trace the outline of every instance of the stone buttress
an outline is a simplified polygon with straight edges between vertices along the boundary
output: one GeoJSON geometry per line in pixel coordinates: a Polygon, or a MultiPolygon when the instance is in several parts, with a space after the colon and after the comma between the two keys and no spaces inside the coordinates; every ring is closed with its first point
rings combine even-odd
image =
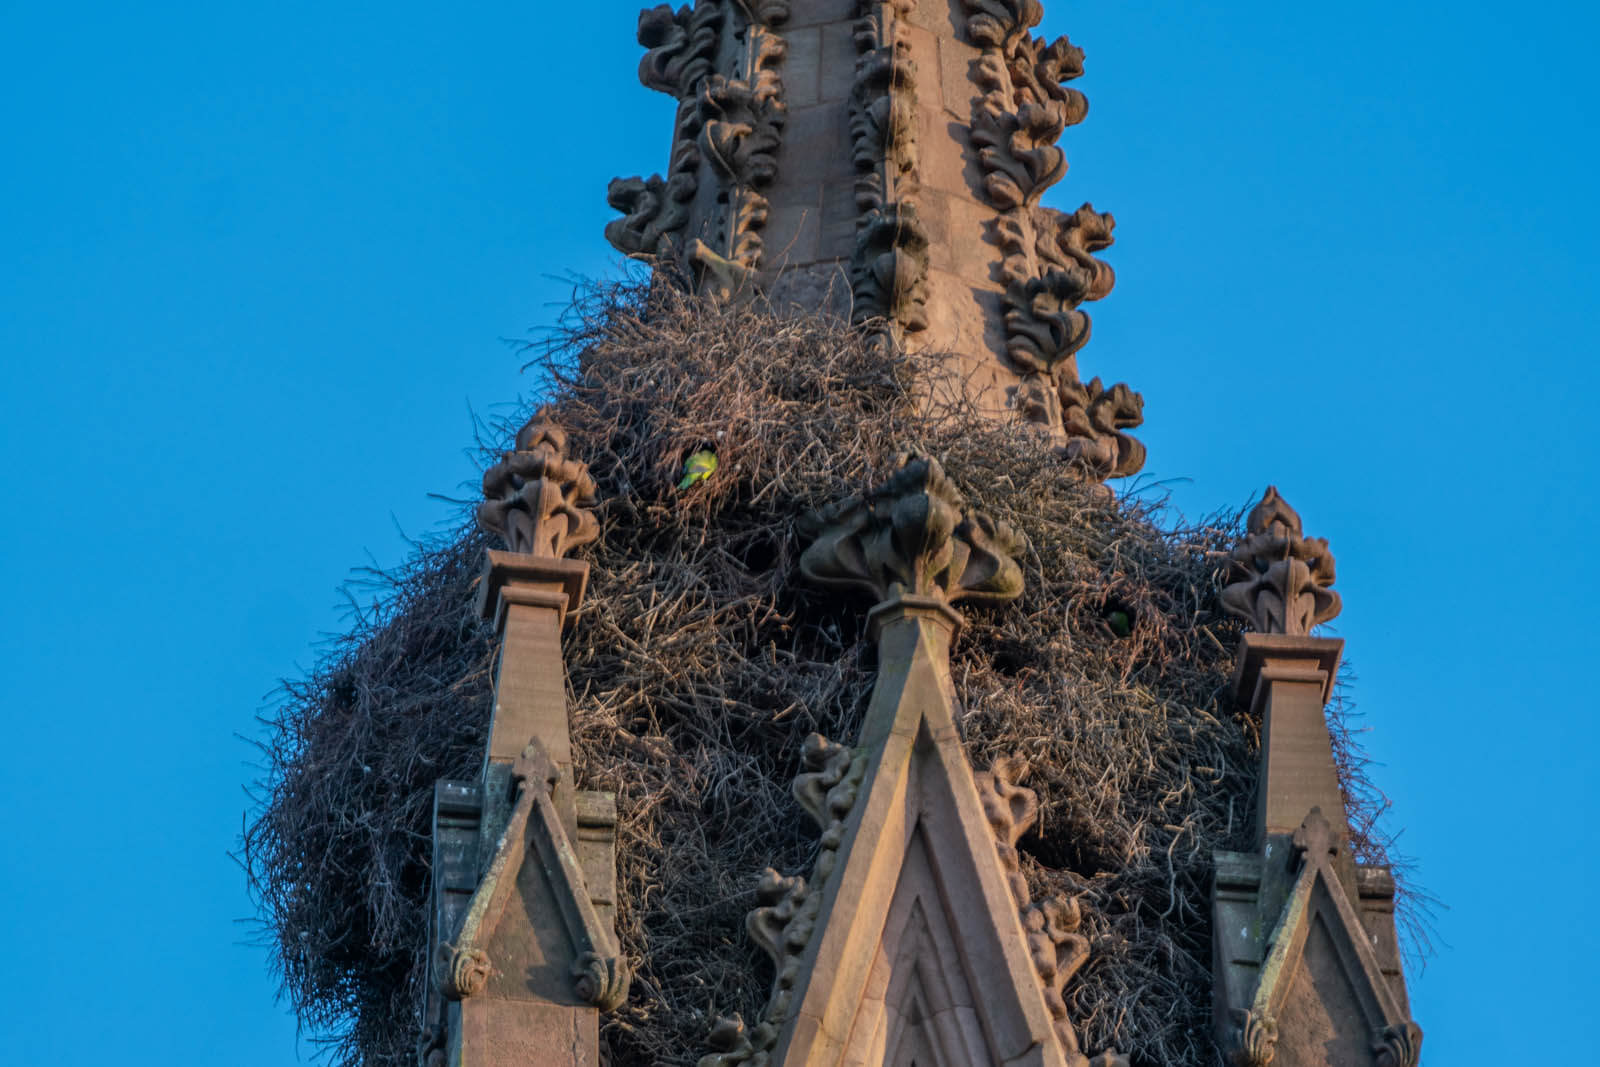
{"type": "Polygon", "coordinates": [[[1324,707],[1331,693],[1344,642],[1310,635],[1312,627],[1339,614],[1333,560],[1325,539],[1304,538],[1299,517],[1271,487],[1249,517],[1248,535],[1232,553],[1233,581],[1223,591],[1223,606],[1252,625],[1239,650],[1233,693],[1239,705],[1262,720],[1262,753],[1254,852],[1217,852],[1213,900],[1216,1031],[1220,1046],[1238,1067],[1416,1067],[1423,1033],[1411,1018],[1397,942],[1394,912],[1395,883],[1388,867],[1356,863],[1324,707]]]}
{"type": "Polygon", "coordinates": [[[536,418],[520,431],[514,449],[486,473],[479,523],[505,539],[510,551],[489,551],[478,602],[501,640],[492,719],[482,775],[472,782],[441,781],[436,789],[430,946],[436,963],[424,1005],[424,1030],[419,1049],[420,1067],[491,1067],[534,1063],[556,1067],[599,1067],[599,1015],[625,1000],[629,978],[615,943],[615,801],[612,794],[574,790],[561,636],[565,620],[583,599],[589,565],[565,558],[567,552],[596,538],[595,487],[584,464],[567,456],[563,431],[536,418]]]}
{"type": "MultiPolygon", "coordinates": [[[[821,851],[808,879],[766,871],[757,893],[762,905],[748,915],[748,932],[775,960],[777,976],[763,1017],[750,1026],[736,1016],[719,1022],[700,1067],[967,1064],[1091,1067],[1068,1016],[1062,990],[1089,955],[1075,900],[1032,901],[1014,844],[1038,817],[1038,799],[1018,782],[1028,768],[1012,758],[975,774],[958,735],[948,651],[963,622],[953,602],[1005,602],[1020,594],[1023,578],[1014,557],[1026,544],[1016,531],[968,509],[936,460],[912,456],[881,488],[810,518],[804,530],[813,540],[800,561],[804,575],[821,584],[865,591],[877,602],[867,616],[879,650],[878,676],[859,736],[851,746],[811,735],[803,755],[809,770],[794,781],[795,800],[822,830],[821,851]]],[[[1109,1052],[1093,1059],[1094,1067],[1125,1065],[1123,1058],[1109,1052]]]]}

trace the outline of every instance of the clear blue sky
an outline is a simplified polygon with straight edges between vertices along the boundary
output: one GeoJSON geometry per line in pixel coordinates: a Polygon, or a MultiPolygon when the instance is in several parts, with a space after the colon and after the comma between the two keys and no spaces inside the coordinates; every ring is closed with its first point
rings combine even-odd
{"type": "MultiPolygon", "coordinates": [[[[602,236],[607,178],[664,169],[671,103],[636,85],[633,3],[483,5],[0,2],[0,330],[6,604],[0,617],[6,734],[1,995],[13,1007],[9,1057],[22,1063],[286,1065],[307,1054],[238,918],[252,910],[228,851],[239,829],[256,708],[341,620],[336,588],[352,565],[401,558],[398,528],[424,532],[448,512],[426,496],[472,479],[470,410],[491,411],[524,387],[509,339],[549,321],[570,287],[556,275],[615,270],[602,236]]],[[[1427,886],[1449,903],[1438,924],[1446,947],[1412,986],[1431,1064],[1485,1064],[1533,1046],[1550,1063],[1596,1063],[1579,1020],[1593,1016],[1594,896],[1592,590],[1585,549],[1595,531],[1597,157],[1592,82],[1599,8],[1589,2],[1232,3],[1052,2],[1045,25],[1087,48],[1090,120],[1064,138],[1073,168],[1054,199],[1116,213],[1118,288],[1099,308],[1083,368],[1144,391],[1150,466],[1190,514],[1243,501],[1273,481],[1338,556],[1345,636],[1383,785],[1427,886]]]]}

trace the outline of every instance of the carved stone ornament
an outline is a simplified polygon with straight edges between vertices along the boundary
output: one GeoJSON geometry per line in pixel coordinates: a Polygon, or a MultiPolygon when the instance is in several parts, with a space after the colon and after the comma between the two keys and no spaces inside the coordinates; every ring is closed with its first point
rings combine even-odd
{"type": "Polygon", "coordinates": [[[757,888],[758,907],[746,915],[747,934],[773,959],[776,970],[773,988],[761,1022],[750,1030],[739,1015],[718,1019],[708,1039],[716,1052],[700,1058],[697,1067],[734,1067],[745,1064],[764,1064],[794,1007],[795,987],[823,900],[823,891],[835,872],[846,821],[855,804],[866,767],[865,754],[812,733],[805,741],[801,757],[808,770],[795,778],[792,793],[822,831],[819,853],[810,882],[800,876],[786,877],[769,868],[762,875],[757,888]]]}
{"type": "MultiPolygon", "coordinates": [[[[1064,997],[1065,986],[1089,958],[1089,942],[1080,932],[1081,912],[1077,900],[1060,896],[1034,904],[1015,843],[1037,823],[1040,805],[1035,792],[1018,783],[1030,771],[1026,761],[1015,756],[998,759],[987,772],[973,772],[985,816],[995,837],[997,854],[1019,911],[1030,954],[1037,972],[1054,1029],[1070,1064],[1086,1064],[1064,997]]],[[[1126,1063],[1118,1054],[1110,1051],[1092,1061],[1096,1066],[1126,1063]]]]}
{"type": "Polygon", "coordinates": [[[691,174],[675,174],[668,180],[656,174],[647,179],[635,178],[615,178],[608,187],[607,199],[610,206],[624,213],[624,217],[610,222],[605,227],[605,236],[613,246],[629,256],[654,257],[670,254],[673,235],[682,230],[689,217],[689,203],[694,197],[697,185],[691,174]]]}
{"type": "Polygon", "coordinates": [[[560,428],[537,415],[518,432],[514,451],[507,452],[483,477],[484,500],[477,509],[478,522],[486,531],[503,536],[511,552],[558,558],[598,537],[600,524],[590,509],[596,501],[596,486],[584,462],[567,456],[567,435],[560,428]]]}
{"type": "Polygon", "coordinates": [[[481,994],[496,971],[487,949],[514,890],[530,838],[535,842],[542,868],[548,872],[570,938],[578,950],[570,972],[577,998],[606,1012],[615,1009],[626,997],[630,976],[591,901],[581,868],[550,794],[559,774],[540,741],[533,739],[512,764],[511,783],[516,797],[508,822],[497,843],[493,857],[470,902],[463,924],[454,943],[441,943],[437,971],[438,986],[447,998],[457,1000],[481,994]]]}
{"type": "Polygon", "coordinates": [[[948,604],[963,600],[998,602],[1017,598],[1023,587],[1022,573],[1014,557],[1027,547],[1026,537],[1006,524],[969,510],[935,458],[910,454],[901,457],[897,470],[883,485],[863,496],[853,496],[801,521],[801,533],[815,539],[801,556],[801,571],[821,585],[861,589],[882,603],[905,595],[942,597],[948,604]]]}
{"type": "Polygon", "coordinates": [[[927,328],[929,237],[918,218],[914,203],[900,202],[867,211],[858,228],[850,275],[854,301],[852,320],[858,324],[874,319],[884,319],[914,333],[927,328]]]}
{"type": "Polygon", "coordinates": [[[787,112],[780,97],[781,84],[770,71],[764,71],[752,81],[713,75],[705,80],[699,95],[699,109],[701,121],[700,148],[715,171],[726,180],[759,188],[769,184],[776,175],[776,157],[787,112]]]}
{"type": "Polygon", "coordinates": [[[1282,499],[1275,487],[1270,487],[1248,517],[1247,535],[1231,553],[1230,582],[1222,591],[1222,604],[1229,613],[1244,619],[1259,633],[1309,635],[1313,626],[1338,616],[1342,604],[1338,593],[1330,589],[1335,580],[1335,564],[1326,539],[1303,537],[1301,517],[1282,499]]]}
{"type": "Polygon", "coordinates": [[[1142,468],[1147,453],[1143,444],[1123,431],[1143,423],[1143,397],[1121,382],[1107,389],[1096,377],[1086,385],[1076,381],[1063,381],[1059,390],[1062,408],[1062,422],[1068,439],[1062,453],[1069,464],[1079,469],[1091,480],[1102,481],[1108,478],[1130,476],[1142,468]]]}
{"type": "Polygon", "coordinates": [[[1275,1055],[1278,1036],[1278,1025],[1271,1016],[1243,1009],[1234,1011],[1233,1018],[1236,1044],[1230,1056],[1233,1067],[1269,1067],[1275,1055]]]}
{"type": "Polygon", "coordinates": [[[1030,207],[1065,174],[1067,167],[1064,152],[1053,144],[1063,130],[1058,112],[1049,108],[1030,105],[1016,111],[981,106],[975,115],[971,137],[985,172],[984,185],[991,202],[1002,209],[1030,207]]]}
{"type": "Polygon", "coordinates": [[[917,164],[916,66],[910,55],[909,42],[902,40],[876,48],[879,31],[875,19],[865,18],[857,23],[856,43],[860,53],[857,60],[850,104],[850,126],[853,162],[857,171],[856,206],[862,212],[883,207],[888,201],[915,191],[917,164]]]}
{"type": "Polygon", "coordinates": [[[917,69],[906,40],[886,41],[882,20],[902,13],[900,4],[879,12],[863,2],[859,9],[865,12],[854,24],[854,41],[858,54],[849,108],[853,163],[856,171],[855,200],[859,215],[850,272],[853,301],[852,321],[859,325],[881,319],[893,330],[918,332],[928,327],[929,235],[918,217],[915,197],[919,188],[917,137],[917,69]]]}
{"type": "MultiPolygon", "coordinates": [[[[1051,374],[1087,344],[1092,326],[1088,315],[1078,309],[1083,302],[1104,298],[1115,284],[1112,269],[1091,254],[1113,244],[1114,216],[1095,212],[1087,203],[1072,215],[1036,215],[1034,221],[1052,223],[1044,230],[1030,222],[1035,264],[1042,258],[1047,265],[1034,277],[1017,277],[1022,271],[1008,268],[1010,278],[1005,296],[1008,356],[1022,370],[1051,374]]],[[[1019,231],[1011,244],[1023,242],[1027,235],[1019,231]]],[[[1009,224],[1002,219],[1002,230],[1009,224]]]]}
{"type": "Polygon", "coordinates": [[[1415,1022],[1407,1021],[1386,1027],[1374,1042],[1373,1047],[1377,1067],[1416,1067],[1419,1061],[1422,1038],[1422,1030],[1415,1022]]]}
{"type": "Polygon", "coordinates": [[[694,96],[701,81],[713,71],[721,32],[726,18],[726,9],[722,0],[699,0],[693,7],[685,6],[675,11],[667,4],[640,11],[637,30],[637,41],[648,50],[640,62],[639,77],[643,85],[682,100],[694,96]]]}
{"type": "MultiPolygon", "coordinates": [[[[1403,992],[1396,989],[1379,955],[1378,938],[1364,922],[1360,900],[1338,873],[1346,862],[1344,831],[1314,806],[1274,860],[1271,847],[1258,859],[1240,854],[1219,854],[1219,866],[1229,867],[1225,892],[1219,875],[1218,896],[1259,892],[1264,884],[1278,884],[1268,902],[1257,899],[1247,909],[1217,914],[1231,926],[1243,925],[1242,938],[1227,935],[1217,947],[1234,970],[1219,973],[1219,1010],[1228,1023],[1222,1034],[1226,1053],[1234,1067],[1326,1062],[1321,1037],[1309,1038],[1296,1020],[1321,1016],[1343,1048],[1369,1046],[1376,1067],[1416,1067],[1423,1031],[1409,1016],[1403,992]],[[1327,976],[1340,991],[1331,1000],[1316,974],[1327,976]],[[1263,882],[1263,874],[1273,863],[1285,869],[1263,882]]],[[[1338,1062],[1354,1062],[1347,1052],[1338,1062]]]]}

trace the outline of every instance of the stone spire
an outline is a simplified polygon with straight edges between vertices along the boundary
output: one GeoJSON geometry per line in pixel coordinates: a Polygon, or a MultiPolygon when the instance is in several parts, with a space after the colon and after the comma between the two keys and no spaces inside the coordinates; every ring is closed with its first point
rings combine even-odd
{"type": "Polygon", "coordinates": [[[1222,591],[1223,607],[1249,624],[1238,654],[1233,689],[1238,706],[1262,722],[1260,779],[1257,790],[1255,851],[1216,851],[1213,908],[1216,1028],[1220,1047],[1236,1067],[1417,1067],[1423,1033],[1411,1016],[1394,921],[1395,883],[1389,866],[1360,863],[1354,855],[1333,746],[1324,713],[1343,649],[1343,640],[1312,635],[1311,629],[1340,613],[1333,558],[1326,539],[1305,537],[1300,517],[1272,487],[1249,515],[1247,535],[1232,552],[1229,581],[1222,591]]]}
{"type": "Polygon", "coordinates": [[[1125,385],[1080,380],[1076,358],[1091,334],[1084,304],[1109,294],[1115,273],[1095,255],[1113,242],[1114,219],[1086,204],[1070,214],[1042,205],[1041,197],[1068,169],[1059,137],[1087,115],[1087,99],[1067,84],[1083,73],[1083,52],[1065,39],[1034,36],[1043,14],[1039,0],[696,0],[693,6],[649,8],[640,15],[641,81],[679,101],[666,174],[612,181],[607,199],[624,215],[606,227],[607,238],[625,254],[677,267],[702,290],[729,299],[761,292],[776,306],[845,314],[911,348],[952,354],[952,370],[978,409],[994,417],[1020,417],[1048,428],[1065,459],[1095,481],[1134,474],[1143,464],[1144,449],[1124,432],[1142,422],[1142,397],[1125,385]]]}

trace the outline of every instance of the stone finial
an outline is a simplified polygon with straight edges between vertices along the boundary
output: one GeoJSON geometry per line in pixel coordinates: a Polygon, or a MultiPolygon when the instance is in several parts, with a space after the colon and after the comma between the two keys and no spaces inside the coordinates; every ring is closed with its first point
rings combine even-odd
{"type": "Polygon", "coordinates": [[[961,600],[1004,601],[1016,598],[1022,591],[1022,575],[1014,556],[1026,548],[1026,537],[1008,525],[967,509],[963,496],[950,483],[937,459],[913,454],[902,456],[897,471],[880,487],[863,496],[854,496],[801,520],[801,532],[814,540],[801,556],[801,571],[821,585],[863,589],[882,603],[905,595],[942,598],[947,604],[961,600]]]}
{"type": "Polygon", "coordinates": [[[596,486],[584,462],[567,456],[567,436],[560,428],[536,415],[517,433],[515,450],[504,453],[501,460],[486,472],[482,481],[485,498],[476,511],[480,527],[503,537],[512,552],[559,559],[575,548],[597,539],[600,525],[590,508],[596,501],[596,486]]]}
{"type": "Polygon", "coordinates": [[[1282,499],[1275,487],[1270,487],[1248,517],[1247,535],[1231,553],[1230,583],[1222,591],[1222,604],[1229,613],[1246,619],[1257,632],[1308,636],[1313,626],[1330,620],[1340,614],[1340,595],[1330,588],[1335,580],[1335,562],[1325,538],[1304,538],[1300,516],[1282,499]]]}

